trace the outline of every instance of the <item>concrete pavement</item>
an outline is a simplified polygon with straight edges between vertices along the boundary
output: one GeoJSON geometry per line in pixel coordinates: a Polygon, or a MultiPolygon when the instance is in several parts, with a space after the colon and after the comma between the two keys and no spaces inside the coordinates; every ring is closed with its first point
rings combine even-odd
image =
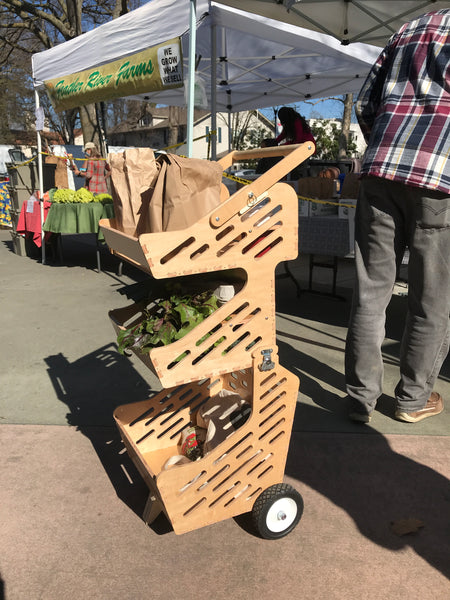
{"type": "MultiPolygon", "coordinates": [[[[19,257],[12,252],[9,231],[0,231],[0,282],[2,342],[2,366],[0,370],[0,508],[0,600],[171,599],[207,597],[219,600],[231,598],[251,600],[298,597],[309,600],[361,598],[406,600],[447,598],[450,590],[450,364],[447,358],[436,388],[448,401],[443,415],[412,425],[394,421],[392,392],[397,378],[400,330],[405,313],[405,298],[395,297],[389,309],[384,353],[386,370],[385,392],[369,427],[347,421],[343,373],[343,352],[353,279],[351,260],[340,261],[337,288],[347,301],[305,293],[298,300],[291,280],[280,277],[277,284],[277,324],[281,363],[300,377],[301,383],[285,478],[304,496],[305,512],[295,531],[277,542],[256,538],[245,515],[176,537],[163,516],[149,528],[140,519],[148,491],[124,449],[111,417],[116,405],[145,399],[151,390],[160,390],[161,384],[138,359],[119,356],[107,310],[130,304],[136,285],[147,277],[127,264],[119,277],[117,259],[102,251],[102,272],[97,274],[94,236],[64,236],[64,264],[41,265],[38,258],[19,257]],[[407,519],[419,519],[423,524],[416,533],[399,536],[391,526],[407,519]]],[[[308,263],[304,256],[291,264],[295,274],[305,287],[308,263]]],[[[317,273],[319,289],[328,289],[329,272],[317,273]]]]}

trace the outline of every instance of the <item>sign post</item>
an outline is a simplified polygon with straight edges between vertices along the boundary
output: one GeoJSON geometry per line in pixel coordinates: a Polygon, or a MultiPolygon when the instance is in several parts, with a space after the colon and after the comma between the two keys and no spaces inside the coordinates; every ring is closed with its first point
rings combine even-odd
{"type": "Polygon", "coordinates": [[[195,83],[195,70],[196,30],[196,0],[190,0],[190,24],[189,53],[188,88],[187,119],[187,154],[188,158],[192,158],[193,148],[193,131],[194,109],[195,83]]]}

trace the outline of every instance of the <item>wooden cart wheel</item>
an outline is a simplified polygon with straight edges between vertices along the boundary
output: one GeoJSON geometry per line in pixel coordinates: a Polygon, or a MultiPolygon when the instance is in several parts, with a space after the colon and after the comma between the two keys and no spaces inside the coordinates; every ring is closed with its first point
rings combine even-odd
{"type": "Polygon", "coordinates": [[[253,507],[251,515],[254,526],[261,537],[267,539],[279,539],[290,533],[297,525],[302,515],[304,506],[302,496],[291,486],[287,484],[276,484],[263,491],[257,499],[253,507]]]}

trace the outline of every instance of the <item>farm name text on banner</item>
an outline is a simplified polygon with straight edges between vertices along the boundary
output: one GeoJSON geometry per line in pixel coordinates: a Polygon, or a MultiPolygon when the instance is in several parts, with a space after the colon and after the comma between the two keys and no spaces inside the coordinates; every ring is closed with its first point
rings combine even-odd
{"type": "Polygon", "coordinates": [[[117,97],[122,97],[170,88],[181,87],[183,83],[183,65],[181,43],[179,37],[121,59],[96,67],[65,76],[45,81],[44,85],[56,111],[65,110],[79,106],[117,97]]]}

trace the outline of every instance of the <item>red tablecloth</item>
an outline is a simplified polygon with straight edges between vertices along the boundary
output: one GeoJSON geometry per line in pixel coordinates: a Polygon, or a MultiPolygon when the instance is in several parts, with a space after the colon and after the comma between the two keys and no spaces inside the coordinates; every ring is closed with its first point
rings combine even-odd
{"type": "MultiPolygon", "coordinates": [[[[17,228],[17,233],[24,234],[28,237],[31,237],[37,246],[41,248],[41,222],[40,205],[39,201],[25,201],[22,206],[21,213],[20,212],[17,228]]],[[[52,203],[44,200],[44,221],[52,203]]],[[[52,234],[49,232],[45,232],[45,241],[47,241],[52,234]]]]}

